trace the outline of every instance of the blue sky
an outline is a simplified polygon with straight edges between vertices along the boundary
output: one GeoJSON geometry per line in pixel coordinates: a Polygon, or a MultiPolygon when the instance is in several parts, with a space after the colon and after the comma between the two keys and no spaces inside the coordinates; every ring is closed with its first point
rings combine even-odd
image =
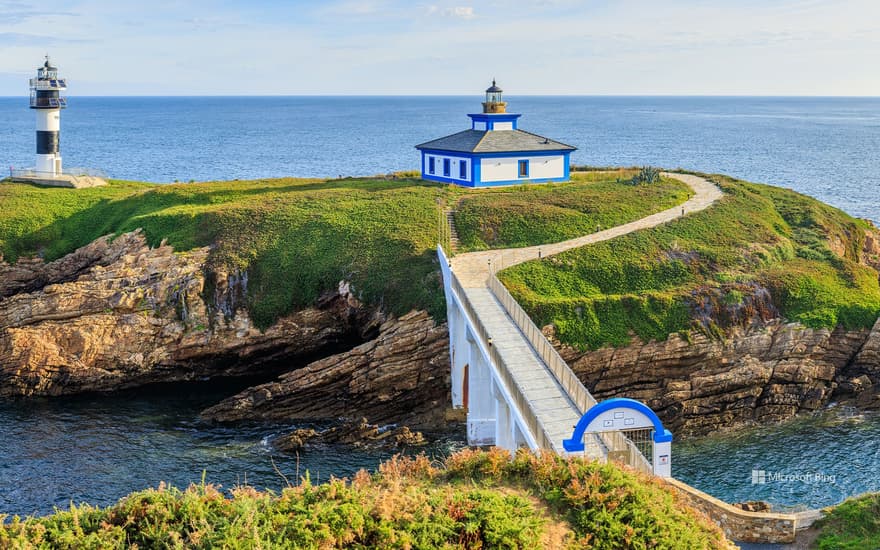
{"type": "Polygon", "coordinates": [[[513,94],[880,95],[880,0],[547,0],[525,1],[503,0],[333,0],[322,2],[263,0],[240,1],[174,0],[44,0],[40,2],[0,0],[0,95],[26,95],[26,81],[47,51],[71,82],[70,95],[403,94],[479,94],[493,76],[513,94]]]}

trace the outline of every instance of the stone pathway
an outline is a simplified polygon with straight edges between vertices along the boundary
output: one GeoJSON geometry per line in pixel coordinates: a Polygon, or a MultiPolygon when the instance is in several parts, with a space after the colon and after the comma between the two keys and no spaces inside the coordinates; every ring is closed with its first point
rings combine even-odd
{"type": "MultiPolygon", "coordinates": [[[[681,205],[614,228],[559,243],[515,249],[508,249],[462,254],[451,258],[451,267],[462,286],[467,300],[490,336],[516,386],[516,392],[524,397],[531,410],[519,412],[533,415],[550,441],[554,451],[563,455],[562,440],[570,436],[582,413],[542,359],[536,352],[526,336],[487,286],[489,275],[496,270],[537,258],[540,249],[542,256],[550,256],[567,250],[613,238],[641,229],[653,227],[680,217],[684,213],[693,213],[707,208],[721,197],[722,193],[718,187],[704,179],[696,176],[676,174],[663,174],[683,181],[694,190],[694,196],[681,205]]],[[[587,454],[594,455],[601,450],[596,446],[587,445],[587,454]]]]}
{"type": "Polygon", "coordinates": [[[539,250],[542,257],[554,255],[575,248],[611,239],[639,230],[654,227],[688,214],[701,211],[710,206],[723,196],[722,191],[714,184],[700,177],[686,174],[664,173],[663,176],[679,180],[690,186],[694,192],[694,196],[681,205],[653,214],[635,221],[591,234],[557,243],[535,246],[465,253],[454,256],[451,260],[452,268],[464,288],[485,287],[489,274],[505,268],[538,258],[539,250]]]}

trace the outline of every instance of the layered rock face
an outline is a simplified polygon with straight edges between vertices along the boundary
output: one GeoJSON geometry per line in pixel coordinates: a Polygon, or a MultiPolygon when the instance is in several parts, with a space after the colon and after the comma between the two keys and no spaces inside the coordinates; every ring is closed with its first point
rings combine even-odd
{"type": "Polygon", "coordinates": [[[0,261],[0,396],[69,394],[87,391],[108,391],[151,383],[278,371],[291,368],[373,336],[385,318],[378,311],[361,306],[344,285],[312,307],[283,318],[264,332],[254,327],[242,304],[246,289],[246,275],[208,268],[208,248],[177,254],[168,245],[151,249],[138,231],[114,239],[102,238],[57,261],[46,264],[39,260],[21,260],[13,266],[0,261]],[[210,282],[210,295],[206,297],[206,277],[210,282]]]}
{"type": "Polygon", "coordinates": [[[561,348],[561,354],[596,398],[627,397],[642,400],[652,407],[677,436],[700,435],[750,424],[782,420],[800,413],[820,409],[837,400],[846,399],[864,407],[877,406],[876,384],[880,383],[880,320],[871,331],[815,330],[798,325],[774,321],[748,328],[731,328],[722,340],[709,338],[698,332],[691,333],[690,343],[677,334],[662,342],[636,343],[624,348],[599,350],[583,353],[570,348],[561,348]]]}
{"type": "Polygon", "coordinates": [[[446,325],[437,326],[426,312],[412,312],[402,317],[386,321],[380,329],[378,337],[349,351],[316,361],[303,368],[285,374],[276,381],[251,388],[203,412],[204,417],[220,421],[231,421],[256,418],[265,419],[351,418],[360,414],[375,424],[403,423],[409,426],[421,428],[442,425],[449,403],[449,370],[448,333],[446,325]]]}

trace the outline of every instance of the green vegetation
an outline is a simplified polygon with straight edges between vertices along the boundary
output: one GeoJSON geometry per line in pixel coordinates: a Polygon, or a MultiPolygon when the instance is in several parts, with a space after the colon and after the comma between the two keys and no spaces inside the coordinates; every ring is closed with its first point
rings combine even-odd
{"type": "Polygon", "coordinates": [[[52,260],[101,236],[142,228],[153,246],[165,240],[178,251],[216,244],[210,260],[219,266],[249,270],[249,311],[258,326],[268,326],[279,316],[313,303],[321,293],[335,287],[342,280],[348,280],[364,300],[400,314],[414,307],[426,309],[442,320],[445,310],[435,257],[439,199],[448,193],[445,187],[417,180],[351,179],[326,181],[294,179],[262,181],[162,185],[116,182],[107,187],[79,190],[42,188],[28,185],[0,185],[0,249],[9,261],[34,252],[52,260]]]}
{"type": "Polygon", "coordinates": [[[598,227],[607,229],[677,205],[687,200],[692,193],[688,186],[677,180],[663,179],[649,185],[631,186],[631,180],[638,172],[634,170],[619,170],[610,172],[572,172],[572,183],[563,185],[533,185],[484,190],[477,194],[465,195],[456,207],[455,222],[462,250],[471,250],[528,246],[562,241],[595,232],[598,227]]]}
{"type": "Polygon", "coordinates": [[[849,499],[830,510],[826,516],[814,525],[819,529],[820,534],[816,541],[816,546],[821,550],[861,550],[871,548],[880,548],[880,493],[875,493],[849,499]]]}
{"type": "Polygon", "coordinates": [[[629,181],[631,185],[653,184],[659,181],[661,176],[661,170],[650,166],[645,166],[640,168],[638,173],[629,181]]]}
{"type": "Polygon", "coordinates": [[[627,345],[635,334],[644,341],[665,339],[669,334],[696,328],[718,336],[724,327],[778,315],[811,327],[869,328],[880,314],[880,289],[876,270],[860,262],[868,224],[836,209],[789,190],[715,177],[727,195],[711,208],[664,225],[505,270],[499,277],[538,324],[554,324],[558,339],[581,349],[627,345]]]}
{"type": "Polygon", "coordinates": [[[277,495],[245,487],[234,489],[226,497],[215,485],[194,485],[184,491],[166,487],[138,492],[105,509],[82,505],[41,518],[0,518],[0,546],[7,548],[216,548],[576,548],[619,549],[634,548],[718,548],[728,546],[720,530],[670,492],[660,481],[616,467],[550,455],[538,457],[521,450],[513,460],[508,452],[498,449],[488,452],[467,450],[451,456],[440,469],[424,457],[395,458],[380,466],[376,474],[359,473],[350,480],[334,480],[316,487],[305,478],[299,486],[286,489],[277,495]]]}
{"type": "MultiPolygon", "coordinates": [[[[107,187],[76,190],[17,184],[0,184],[0,253],[12,263],[22,256],[37,254],[51,261],[106,234],[115,235],[141,228],[152,246],[164,240],[178,251],[213,245],[210,262],[219,267],[248,270],[248,310],[259,327],[269,326],[280,316],[313,303],[321,294],[346,279],[364,302],[381,305],[388,311],[400,314],[413,308],[426,309],[438,320],[446,316],[435,253],[441,207],[466,197],[465,204],[477,204],[481,197],[502,197],[526,206],[538,198],[561,204],[578,201],[582,211],[594,208],[598,214],[578,215],[593,227],[596,219],[608,226],[625,215],[627,221],[657,209],[652,203],[666,204],[683,201],[685,193],[681,185],[660,185],[639,199],[643,191],[608,182],[609,174],[587,174],[576,184],[519,187],[497,191],[474,191],[416,180],[407,173],[392,177],[331,180],[287,179],[164,185],[114,181],[107,187]],[[630,202],[642,205],[630,209],[630,202]]],[[[579,225],[567,229],[566,236],[574,236],[583,228],[579,225]]],[[[554,231],[548,231],[543,239],[556,240],[554,231]]],[[[531,214],[526,209],[518,219],[531,214]]]]}

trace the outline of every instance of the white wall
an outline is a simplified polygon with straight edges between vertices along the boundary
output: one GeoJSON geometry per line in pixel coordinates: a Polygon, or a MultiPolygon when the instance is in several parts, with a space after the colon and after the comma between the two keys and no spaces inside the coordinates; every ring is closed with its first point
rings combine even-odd
{"type": "Polygon", "coordinates": [[[499,158],[481,158],[481,182],[487,182],[521,180],[525,181],[550,178],[559,179],[564,178],[564,156],[543,156],[531,157],[527,156],[499,158]],[[518,175],[518,160],[529,160],[529,176],[521,179],[518,175]]]}
{"type": "Polygon", "coordinates": [[[513,130],[513,122],[508,121],[506,122],[495,122],[493,125],[493,129],[497,131],[502,130],[513,130]]]}
{"type": "Polygon", "coordinates": [[[37,110],[36,129],[38,131],[59,131],[60,127],[60,110],[37,110]]]}
{"type": "Polygon", "coordinates": [[[447,177],[459,181],[471,182],[471,174],[470,159],[451,156],[445,156],[434,154],[426,154],[425,159],[424,170],[426,175],[430,176],[447,177]],[[443,159],[450,159],[450,171],[449,176],[445,176],[443,172],[443,159]],[[430,158],[435,158],[435,170],[433,174],[429,171],[430,167],[430,158]],[[465,163],[465,178],[460,178],[460,164],[465,163]]]}
{"type": "Polygon", "coordinates": [[[53,154],[36,154],[36,162],[35,171],[41,172],[49,174],[54,174],[58,173],[60,167],[58,162],[61,157],[53,154]]]}

